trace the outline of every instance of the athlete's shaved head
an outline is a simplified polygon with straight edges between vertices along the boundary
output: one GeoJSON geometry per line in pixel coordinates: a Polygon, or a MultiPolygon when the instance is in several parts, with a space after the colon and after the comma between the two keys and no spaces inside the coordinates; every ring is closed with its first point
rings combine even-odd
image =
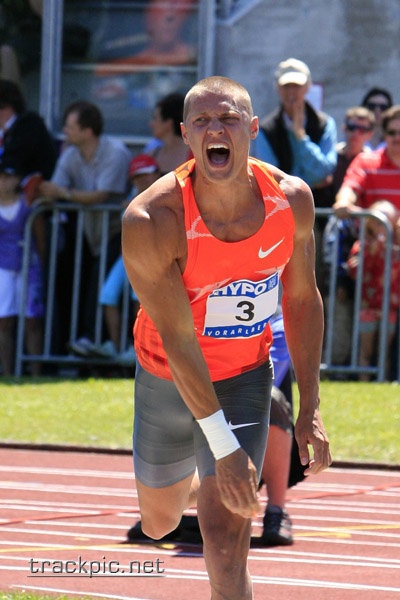
{"type": "Polygon", "coordinates": [[[189,90],[185,97],[183,115],[183,121],[185,121],[190,109],[192,100],[204,94],[209,93],[224,95],[230,95],[235,98],[236,102],[241,109],[248,113],[250,120],[253,116],[253,110],[250,96],[246,88],[234,80],[223,76],[210,76],[199,81],[189,90]]]}

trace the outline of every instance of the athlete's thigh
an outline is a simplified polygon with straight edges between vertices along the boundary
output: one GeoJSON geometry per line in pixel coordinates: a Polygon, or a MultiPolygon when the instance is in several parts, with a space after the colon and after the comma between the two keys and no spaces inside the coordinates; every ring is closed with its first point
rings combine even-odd
{"type": "Polygon", "coordinates": [[[159,488],[171,486],[184,479],[193,475],[196,466],[195,461],[193,436],[194,418],[182,399],[173,382],[155,377],[138,365],[135,381],[134,440],[134,452],[135,476],[142,484],[152,488],[159,488]]]}
{"type": "MultiPolygon", "coordinates": [[[[217,395],[229,426],[236,436],[241,446],[251,458],[260,476],[263,463],[268,433],[273,375],[272,363],[268,362],[253,370],[232,378],[218,382],[214,384],[217,395]]],[[[200,428],[196,423],[195,428],[196,458],[200,479],[207,475],[215,475],[215,462],[206,440],[200,428]]]]}

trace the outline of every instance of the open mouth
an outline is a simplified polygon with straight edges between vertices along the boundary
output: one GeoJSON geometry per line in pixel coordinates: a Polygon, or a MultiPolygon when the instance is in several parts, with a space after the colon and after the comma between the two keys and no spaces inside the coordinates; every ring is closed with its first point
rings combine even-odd
{"type": "Polygon", "coordinates": [[[222,144],[210,144],[207,149],[207,155],[209,160],[212,165],[219,166],[224,165],[228,161],[230,153],[229,149],[226,145],[222,144]]]}

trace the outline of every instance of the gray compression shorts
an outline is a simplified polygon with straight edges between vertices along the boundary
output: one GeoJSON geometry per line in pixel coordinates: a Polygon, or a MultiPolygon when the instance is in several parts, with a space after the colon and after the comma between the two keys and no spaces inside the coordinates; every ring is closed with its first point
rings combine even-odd
{"type": "MultiPolygon", "coordinates": [[[[141,483],[150,487],[158,488],[170,486],[193,474],[197,466],[200,479],[207,475],[215,475],[215,461],[202,431],[182,399],[173,382],[159,378],[146,371],[138,364],[135,379],[135,402],[133,450],[134,456],[135,476],[141,483]]],[[[239,443],[251,458],[256,467],[260,478],[267,441],[270,409],[270,401],[273,373],[272,363],[268,362],[255,369],[234,377],[219,381],[213,384],[226,419],[230,423],[239,443]]]]}

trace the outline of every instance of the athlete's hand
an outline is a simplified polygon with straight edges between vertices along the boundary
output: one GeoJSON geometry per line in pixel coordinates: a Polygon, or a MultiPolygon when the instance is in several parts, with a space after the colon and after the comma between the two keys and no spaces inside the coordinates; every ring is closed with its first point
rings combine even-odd
{"type": "Polygon", "coordinates": [[[311,414],[300,411],[295,427],[295,435],[298,445],[300,458],[302,465],[310,465],[304,472],[304,475],[315,474],[329,467],[332,462],[329,446],[329,441],[322,420],[319,409],[315,409],[311,414]],[[313,456],[310,458],[309,445],[313,447],[313,456]]]}
{"type": "Polygon", "coordinates": [[[241,447],[234,452],[223,458],[216,461],[216,479],[222,502],[227,509],[234,513],[238,514],[244,518],[251,518],[256,516],[260,511],[260,506],[257,498],[258,480],[256,468],[250,458],[241,447]]]}

